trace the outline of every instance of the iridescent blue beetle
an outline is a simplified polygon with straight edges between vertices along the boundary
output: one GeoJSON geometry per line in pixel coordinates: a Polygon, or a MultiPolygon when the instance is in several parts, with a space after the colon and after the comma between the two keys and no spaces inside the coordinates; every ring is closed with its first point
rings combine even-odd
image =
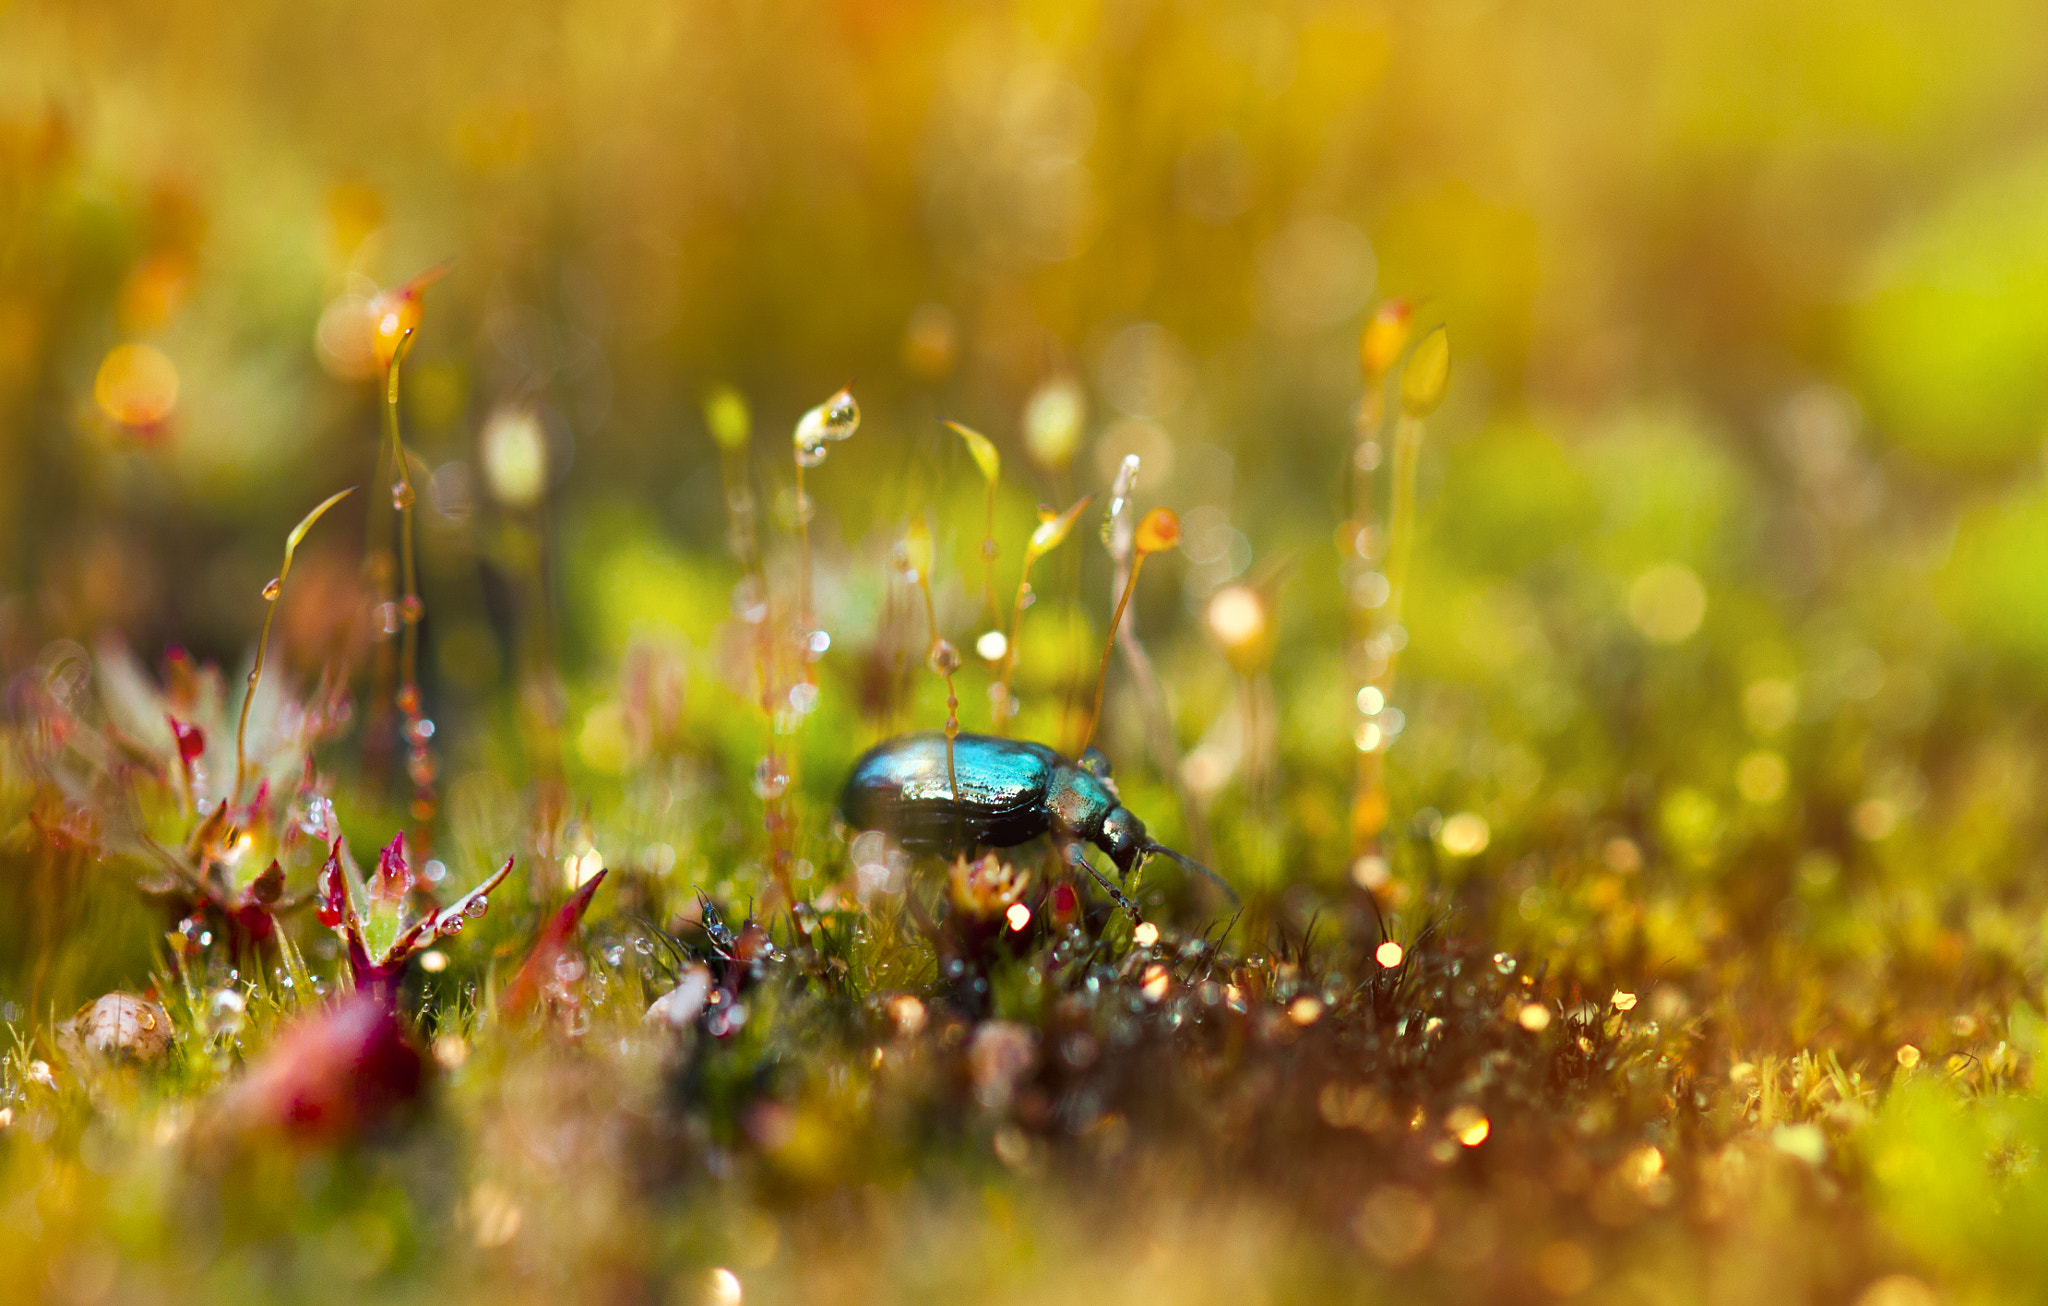
{"type": "Polygon", "coordinates": [[[1126,880],[1147,854],[1160,853],[1216,882],[1235,902],[1236,894],[1214,872],[1150,838],[1142,821],[1121,804],[1106,757],[1091,746],[1076,764],[1043,744],[970,733],[958,734],[953,744],[953,777],[949,777],[945,734],[929,731],[900,735],[874,746],[856,762],[841,797],[841,814],[854,829],[884,831],[910,852],[952,857],[983,847],[1007,848],[1049,833],[1069,864],[1088,872],[1134,919],[1138,913],[1124,894],[1089,863],[1081,846],[1089,842],[1105,852],[1126,880]]]}

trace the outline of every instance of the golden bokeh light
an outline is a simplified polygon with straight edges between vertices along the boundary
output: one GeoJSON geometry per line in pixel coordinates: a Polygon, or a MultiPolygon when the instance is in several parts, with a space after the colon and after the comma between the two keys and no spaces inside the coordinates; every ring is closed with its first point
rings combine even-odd
{"type": "Polygon", "coordinates": [[[159,350],[144,344],[123,344],[112,349],[103,359],[95,378],[93,390],[96,403],[105,417],[129,429],[153,428],[167,419],[178,401],[180,381],[177,370],[169,358],[159,350]]]}

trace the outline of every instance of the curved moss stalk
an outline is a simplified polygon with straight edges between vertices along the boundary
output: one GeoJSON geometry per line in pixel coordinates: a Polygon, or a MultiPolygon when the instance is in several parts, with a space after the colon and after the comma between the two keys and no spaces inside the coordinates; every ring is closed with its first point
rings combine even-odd
{"type": "Polygon", "coordinates": [[[250,671],[239,715],[236,737],[236,772],[229,807],[239,804],[246,779],[246,732],[253,700],[262,676],[272,624],[284,582],[288,576],[296,549],[316,522],[331,508],[354,491],[355,487],[349,487],[333,494],[310,512],[288,533],[279,574],[262,591],[266,609],[254,662],[250,671]]]}

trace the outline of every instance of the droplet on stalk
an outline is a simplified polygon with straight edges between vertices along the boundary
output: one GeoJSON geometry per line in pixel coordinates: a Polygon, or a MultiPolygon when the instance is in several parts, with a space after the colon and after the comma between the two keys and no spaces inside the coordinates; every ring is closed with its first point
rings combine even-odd
{"type": "Polygon", "coordinates": [[[793,432],[793,442],[798,463],[807,467],[816,465],[824,460],[828,442],[843,441],[856,433],[860,420],[860,410],[849,389],[843,388],[823,403],[807,411],[799,420],[793,432]]]}
{"type": "Polygon", "coordinates": [[[274,577],[263,587],[262,596],[266,602],[275,602],[280,595],[282,582],[280,577],[274,577]]]}
{"type": "Polygon", "coordinates": [[[392,490],[393,507],[402,512],[411,509],[414,505],[416,497],[413,488],[408,480],[402,479],[393,483],[392,490]]]}
{"type": "Polygon", "coordinates": [[[823,405],[826,438],[835,441],[845,440],[856,433],[860,420],[860,410],[849,388],[843,387],[823,405]]]}
{"type": "Polygon", "coordinates": [[[765,801],[779,799],[787,789],[790,777],[772,758],[764,757],[757,764],[752,784],[755,796],[765,801]]]}
{"type": "Polygon", "coordinates": [[[1111,499],[1102,527],[1103,542],[1115,552],[1113,538],[1116,527],[1127,505],[1141,462],[1138,454],[1130,454],[1125,456],[1112,483],[1111,499]]]}

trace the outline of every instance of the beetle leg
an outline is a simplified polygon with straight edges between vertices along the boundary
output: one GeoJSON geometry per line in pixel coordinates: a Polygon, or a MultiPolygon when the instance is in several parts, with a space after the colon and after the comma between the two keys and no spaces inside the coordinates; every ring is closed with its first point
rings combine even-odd
{"type": "Polygon", "coordinates": [[[1063,858],[1073,867],[1086,871],[1135,923],[1142,919],[1134,905],[1124,893],[1089,861],[1082,845],[1077,841],[1064,841],[1061,845],[1063,858]]]}

